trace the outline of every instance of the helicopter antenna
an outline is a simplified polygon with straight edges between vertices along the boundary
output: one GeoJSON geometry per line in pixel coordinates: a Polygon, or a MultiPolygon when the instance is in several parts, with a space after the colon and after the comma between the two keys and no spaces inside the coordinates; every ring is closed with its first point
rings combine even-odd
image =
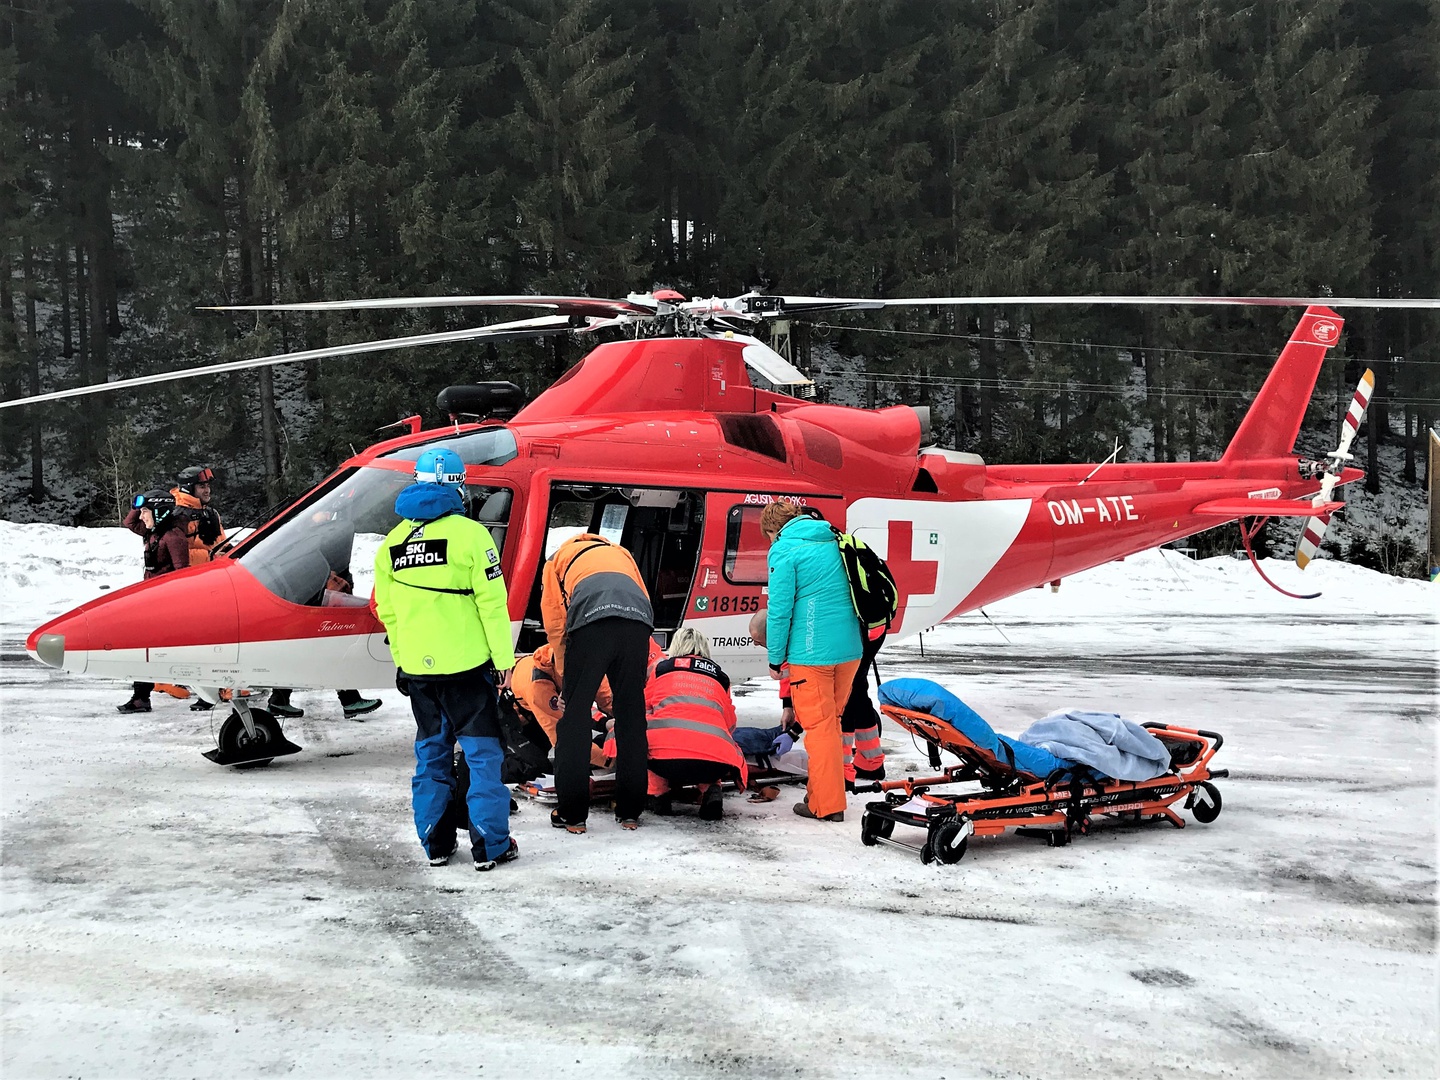
{"type": "Polygon", "coordinates": [[[1111,454],[1103,461],[1095,466],[1087,476],[1079,482],[1078,486],[1082,485],[1094,476],[1100,469],[1118,459],[1118,454],[1123,448],[1117,435],[1114,442],[1114,448],[1111,454]]]}

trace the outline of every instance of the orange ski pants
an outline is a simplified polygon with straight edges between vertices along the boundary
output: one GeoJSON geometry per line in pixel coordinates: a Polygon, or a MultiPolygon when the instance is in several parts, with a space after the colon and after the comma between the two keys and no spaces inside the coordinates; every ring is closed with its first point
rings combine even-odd
{"type": "Polygon", "coordinates": [[[810,811],[820,818],[846,809],[843,745],[839,719],[851,690],[860,661],[854,660],[834,665],[790,665],[790,687],[796,718],[806,733],[804,741],[808,757],[807,801],[810,811]]]}

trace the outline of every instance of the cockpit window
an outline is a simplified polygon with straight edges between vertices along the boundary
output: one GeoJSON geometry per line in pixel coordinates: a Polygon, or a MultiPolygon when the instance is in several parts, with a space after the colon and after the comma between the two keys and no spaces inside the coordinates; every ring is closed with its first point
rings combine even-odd
{"type": "MultiPolygon", "coordinates": [[[[413,481],[411,475],[387,469],[358,468],[341,473],[290,510],[280,522],[269,527],[253,542],[242,545],[233,556],[271,592],[292,603],[314,606],[360,606],[367,604],[373,589],[374,556],[385,536],[400,520],[393,507],[398,493],[413,481]]],[[[503,552],[513,494],[508,487],[469,486],[466,490],[466,515],[485,524],[503,552]]]]}
{"type": "Polygon", "coordinates": [[[493,426],[459,435],[445,435],[426,442],[407,446],[381,456],[385,460],[416,461],[425,450],[447,448],[455,451],[466,465],[494,466],[503,464],[519,456],[517,442],[512,431],[504,426],[493,426]]]}

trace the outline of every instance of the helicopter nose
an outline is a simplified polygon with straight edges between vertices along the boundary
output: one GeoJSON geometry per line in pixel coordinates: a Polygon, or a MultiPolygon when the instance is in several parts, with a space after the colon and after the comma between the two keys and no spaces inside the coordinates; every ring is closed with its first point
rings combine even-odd
{"type": "Polygon", "coordinates": [[[61,634],[48,633],[39,635],[33,654],[38,661],[54,668],[63,668],[65,649],[65,636],[61,634]]]}
{"type": "Polygon", "coordinates": [[[88,664],[89,632],[89,621],[84,613],[72,612],[38,628],[29,635],[25,646],[30,656],[49,667],[67,670],[73,673],[84,673],[88,664]]]}

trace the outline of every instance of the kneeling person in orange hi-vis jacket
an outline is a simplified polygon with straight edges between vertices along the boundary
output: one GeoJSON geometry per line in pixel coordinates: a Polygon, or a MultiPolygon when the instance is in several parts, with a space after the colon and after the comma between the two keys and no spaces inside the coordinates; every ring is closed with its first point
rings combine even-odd
{"type": "Polygon", "coordinates": [[[760,518],[761,531],[770,539],[766,646],[772,677],[779,679],[782,666],[788,663],[791,693],[796,716],[803,730],[810,764],[806,799],[793,808],[802,817],[842,822],[846,801],[842,738],[839,718],[848,699],[862,653],[861,636],[848,581],[835,535],[828,523],[805,515],[793,502],[767,504],[760,518]]]}
{"type": "MultiPolygon", "coordinates": [[[[553,650],[547,643],[532,654],[518,659],[511,678],[510,688],[518,706],[535,719],[552,747],[556,744],[558,723],[563,713],[563,699],[561,693],[561,678],[555,667],[553,650]]],[[[614,710],[608,683],[602,682],[596,697],[596,704],[608,715],[614,710]]],[[[592,742],[590,761],[592,767],[603,767],[607,764],[604,751],[592,742]]]]}
{"type": "MultiPolygon", "coordinates": [[[[723,817],[723,782],[733,781],[743,788],[748,780],[744,756],[733,737],[737,722],[728,677],[710,656],[709,643],[705,635],[690,628],[679,629],[667,653],[654,658],[645,692],[649,771],[649,792],[661,812],[668,812],[671,787],[698,784],[702,795],[699,816],[707,821],[723,817]]],[[[606,753],[612,752],[613,741],[606,744],[606,753]]]]}
{"type": "Polygon", "coordinates": [[[557,806],[551,817],[553,825],[573,833],[585,832],[589,806],[591,707],[603,679],[608,679],[613,697],[616,737],[616,819],[627,829],[637,828],[645,803],[647,782],[644,689],[653,614],[647,591],[631,553],[598,535],[582,533],[565,541],[543,568],[541,605],[543,622],[562,677],[563,712],[557,727],[555,754],[557,806]]]}

